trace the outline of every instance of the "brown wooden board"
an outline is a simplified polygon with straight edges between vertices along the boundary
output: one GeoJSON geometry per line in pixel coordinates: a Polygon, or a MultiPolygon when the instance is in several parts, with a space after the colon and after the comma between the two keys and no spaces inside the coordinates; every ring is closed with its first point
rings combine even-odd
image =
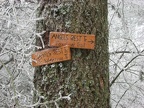
{"type": "Polygon", "coordinates": [[[39,66],[49,64],[63,61],[70,60],[71,58],[70,47],[67,45],[59,48],[53,48],[40,51],[36,52],[32,54],[32,66],[39,66]]]}
{"type": "Polygon", "coordinates": [[[76,48],[89,49],[94,49],[95,45],[95,35],[87,34],[78,34],[72,33],[56,32],[50,32],[49,45],[50,46],[59,46],[68,45],[72,48],[76,48]]]}

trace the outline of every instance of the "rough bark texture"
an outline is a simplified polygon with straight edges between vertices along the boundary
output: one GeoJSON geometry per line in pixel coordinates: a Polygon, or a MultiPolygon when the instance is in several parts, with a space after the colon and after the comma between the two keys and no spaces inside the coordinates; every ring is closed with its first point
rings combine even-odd
{"type": "MultiPolygon", "coordinates": [[[[80,33],[95,34],[96,38],[96,46],[94,50],[80,49],[71,49],[72,55],[72,60],[60,63],[57,63],[50,65],[38,67],[35,69],[34,80],[35,87],[38,91],[40,95],[45,97],[40,101],[46,103],[35,107],[38,108],[45,108],[45,104],[50,108],[56,108],[56,104],[58,104],[60,108],[109,108],[109,100],[110,96],[109,87],[109,66],[108,43],[108,25],[107,16],[108,12],[107,7],[107,0],[76,0],[72,1],[61,0],[61,2],[58,0],[43,0],[37,14],[38,17],[45,16],[45,20],[37,22],[37,32],[47,31],[43,36],[46,48],[48,48],[48,37],[50,31],[58,31],[76,33],[80,33]],[[63,96],[71,94],[71,100],[62,100],[56,102],[58,103],[48,102],[48,101],[57,99],[59,96],[59,92],[61,92],[63,96]]],[[[36,40],[36,45],[41,46],[41,42],[38,37],[36,40]]],[[[35,96],[35,102],[38,100],[35,96]]]]}

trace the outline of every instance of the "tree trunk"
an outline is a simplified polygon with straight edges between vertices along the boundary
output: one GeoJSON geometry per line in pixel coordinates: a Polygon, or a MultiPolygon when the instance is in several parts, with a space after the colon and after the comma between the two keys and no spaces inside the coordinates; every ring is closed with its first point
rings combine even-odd
{"type": "MultiPolygon", "coordinates": [[[[58,0],[43,0],[39,9],[38,10],[37,17],[45,16],[45,19],[37,22],[37,32],[48,31],[43,35],[43,39],[45,44],[45,48],[49,48],[48,46],[49,32],[54,31],[67,32],[74,33],[91,34],[95,34],[96,38],[96,46],[94,50],[82,49],[71,49],[72,60],[59,63],[54,63],[54,64],[36,67],[34,75],[34,81],[35,87],[39,95],[45,97],[41,99],[41,104],[40,104],[34,108],[45,108],[46,105],[49,108],[57,108],[58,105],[61,108],[110,108],[109,101],[110,103],[109,79],[109,65],[108,42],[108,24],[107,17],[108,13],[107,4],[107,0],[67,0],[61,0],[61,2],[58,0]],[[71,100],[63,99],[57,100],[60,96],[60,92],[63,97],[71,94],[71,100]]],[[[42,46],[39,38],[36,38],[36,46],[42,46]]],[[[38,102],[38,97],[35,96],[35,102],[38,102]]]]}

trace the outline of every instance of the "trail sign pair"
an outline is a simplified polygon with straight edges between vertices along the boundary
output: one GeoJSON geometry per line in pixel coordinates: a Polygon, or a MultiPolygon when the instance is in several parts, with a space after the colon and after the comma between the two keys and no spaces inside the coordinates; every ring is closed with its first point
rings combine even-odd
{"type": "Polygon", "coordinates": [[[95,45],[95,37],[94,35],[86,34],[78,34],[72,33],[56,32],[50,32],[49,41],[49,46],[55,46],[59,48],[52,48],[36,52],[32,54],[32,65],[35,66],[39,66],[53,63],[69,60],[71,59],[71,55],[70,48],[75,48],[90,49],[94,49],[95,45]]]}

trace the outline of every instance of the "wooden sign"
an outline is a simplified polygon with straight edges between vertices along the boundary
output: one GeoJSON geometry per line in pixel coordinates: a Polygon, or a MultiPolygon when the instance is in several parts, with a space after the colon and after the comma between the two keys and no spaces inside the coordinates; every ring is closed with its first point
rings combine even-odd
{"type": "Polygon", "coordinates": [[[59,46],[68,45],[72,48],[76,48],[89,49],[94,49],[95,45],[95,35],[83,34],[66,33],[62,32],[50,32],[49,43],[50,46],[59,46]]]}
{"type": "Polygon", "coordinates": [[[39,66],[53,63],[58,62],[69,60],[71,59],[70,47],[68,45],[58,48],[53,48],[40,51],[36,52],[32,54],[32,65],[35,66],[39,66]]]}

